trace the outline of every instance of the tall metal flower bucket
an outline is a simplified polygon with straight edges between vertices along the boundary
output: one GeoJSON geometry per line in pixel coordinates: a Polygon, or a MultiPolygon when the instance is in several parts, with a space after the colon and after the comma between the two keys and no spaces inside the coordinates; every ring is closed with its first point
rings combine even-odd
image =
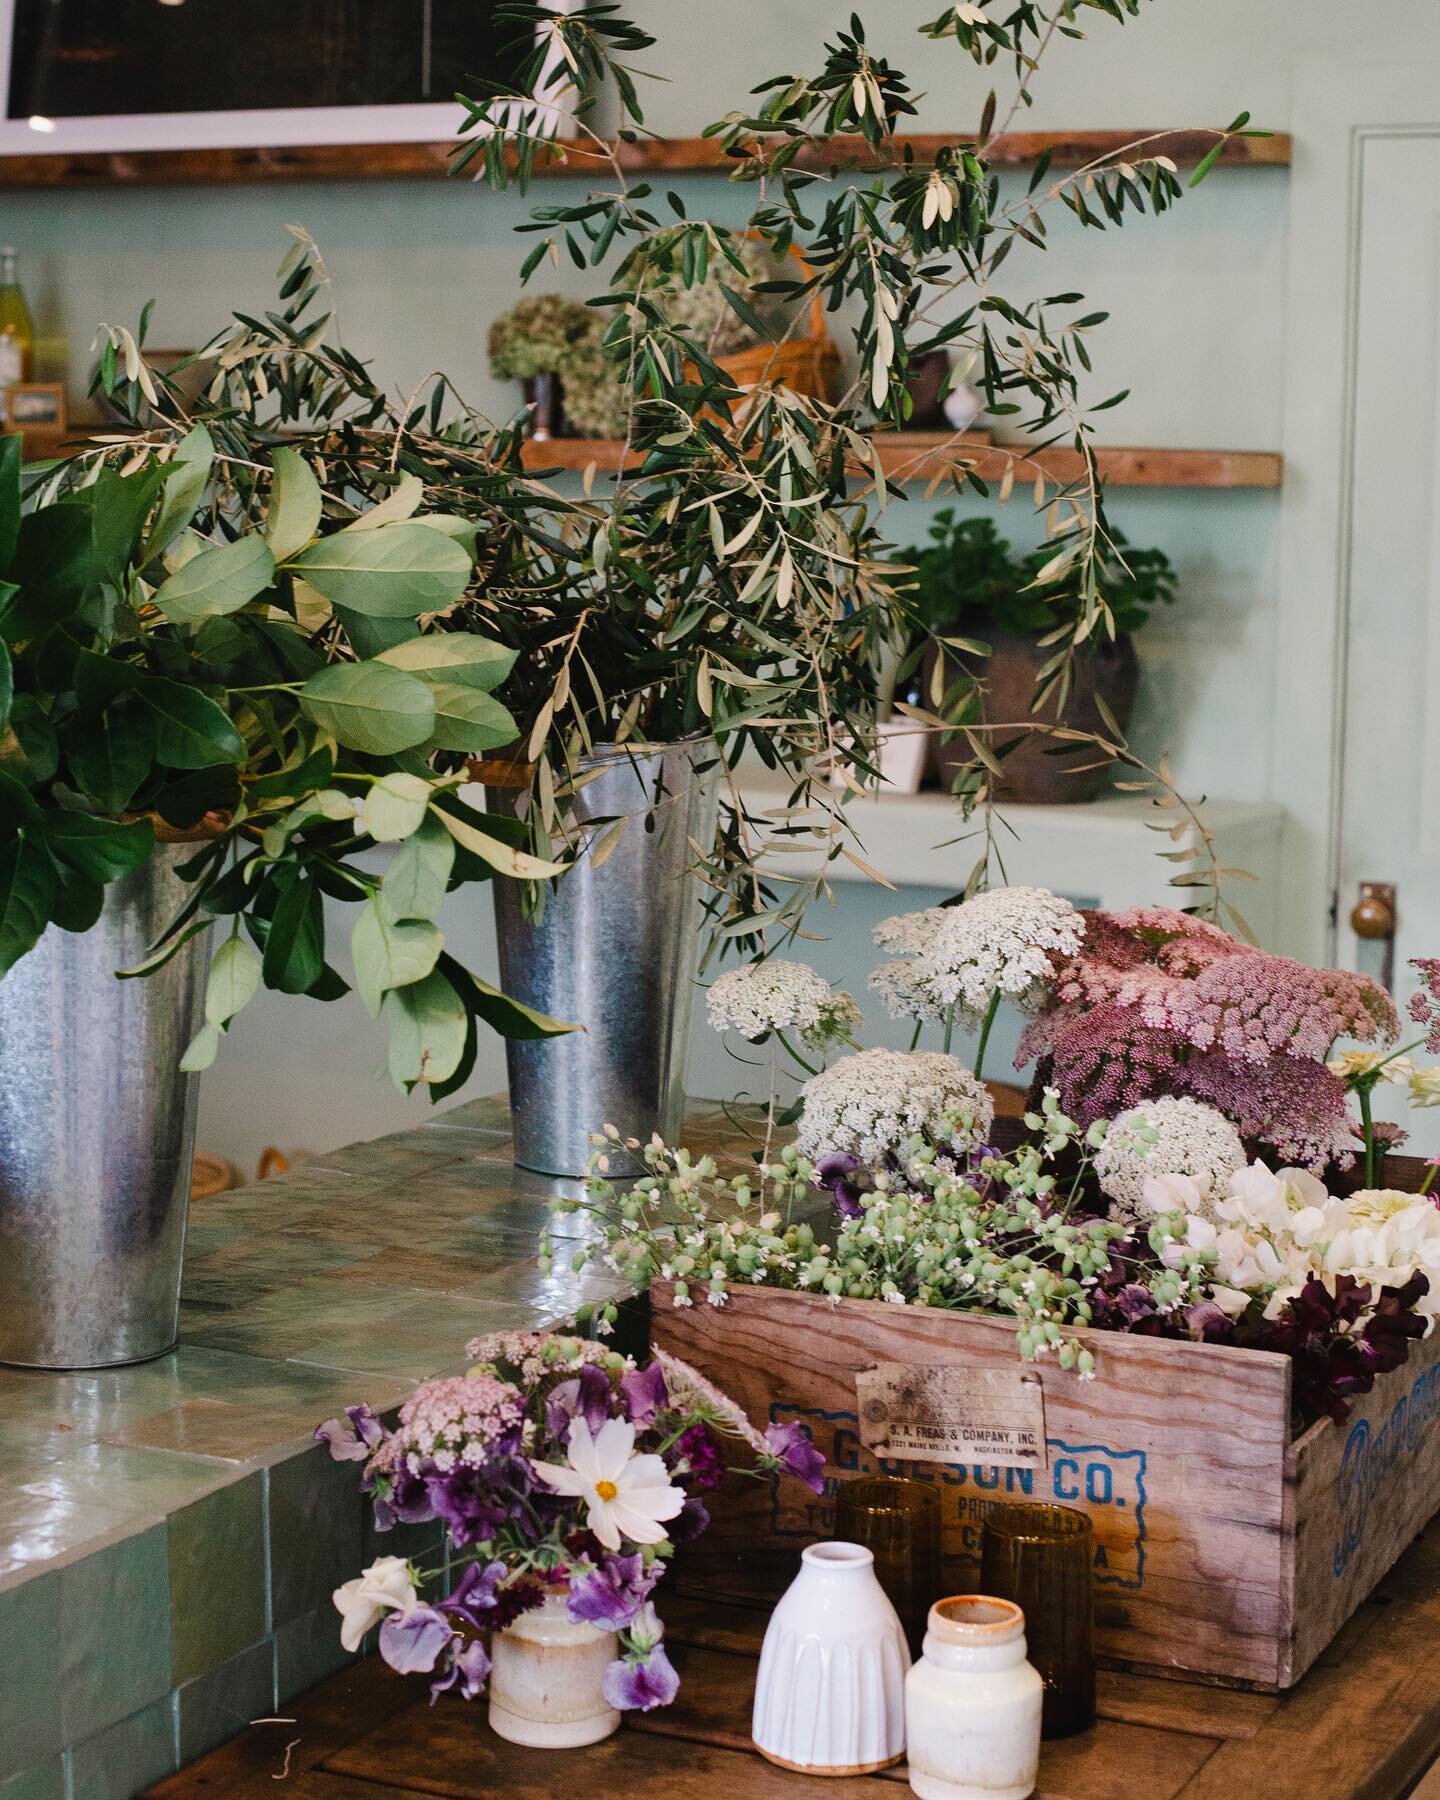
{"type": "Polygon", "coordinates": [[[0,1362],[55,1369],[100,1367],[154,1358],[174,1346],[199,1078],[180,1074],[178,1062],[200,1019],[210,933],[198,933],[154,976],[121,981],[114,971],[139,964],[191,890],[174,872],[196,845],[160,844],[146,865],[108,885],[102,915],[90,931],[73,935],[51,925],[35,948],[0,980],[0,1362]]]}
{"type": "MultiPolygon", "coordinates": [[[[607,1123],[643,1141],[657,1130],[672,1142],[683,1116],[686,1053],[703,916],[692,841],[708,847],[715,825],[720,757],[708,738],[650,749],[603,750],[583,765],[588,778],[571,803],[582,854],[547,897],[539,923],[525,918],[521,885],[507,880],[493,883],[502,985],[513,998],[584,1029],[546,1041],[506,1043],[515,1158],[522,1168],[574,1178],[584,1173],[591,1149],[589,1135],[607,1123]],[[592,860],[618,818],[625,826],[598,863],[592,860]]],[[[612,1158],[612,1172],[624,1173],[620,1154],[612,1158]]]]}

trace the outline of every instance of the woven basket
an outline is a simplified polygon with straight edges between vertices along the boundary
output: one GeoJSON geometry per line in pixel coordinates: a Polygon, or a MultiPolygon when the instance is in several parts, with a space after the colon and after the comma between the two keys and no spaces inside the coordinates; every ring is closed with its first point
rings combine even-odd
{"type": "MultiPolygon", "coordinates": [[[[817,290],[808,299],[808,331],[804,336],[792,335],[779,344],[764,343],[714,359],[741,388],[763,384],[782,386],[812,399],[827,400],[840,365],[839,351],[825,332],[823,303],[817,290]]],[[[788,252],[808,278],[813,268],[793,243],[788,252]]],[[[762,242],[760,233],[748,232],[743,235],[762,242]]]]}

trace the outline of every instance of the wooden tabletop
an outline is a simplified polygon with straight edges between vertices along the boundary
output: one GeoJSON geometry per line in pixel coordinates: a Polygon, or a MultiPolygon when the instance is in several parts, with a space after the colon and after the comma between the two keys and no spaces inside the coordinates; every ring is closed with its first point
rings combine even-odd
{"type": "MultiPolygon", "coordinates": [[[[586,1750],[562,1752],[526,1750],[506,1744],[488,1731],[483,1705],[446,1697],[430,1708],[424,1678],[398,1678],[375,1660],[358,1664],[286,1708],[287,1718],[256,1724],[230,1744],[148,1791],[151,1800],[380,1800],[384,1796],[446,1796],[458,1800],[545,1800],[565,1794],[592,1800],[798,1800],[806,1794],[837,1800],[895,1800],[908,1791],[903,1768],[876,1777],[824,1780],[788,1774],[764,1762],[749,1748],[749,1710],[764,1615],[730,1607],[709,1607],[673,1597],[664,1609],[683,1687],[675,1706],[647,1716],[631,1715],[617,1737],[586,1750]]],[[[1425,1776],[1440,1750],[1440,1529],[1438,1522],[1410,1550],[1298,1687],[1286,1696],[1262,1695],[1110,1670],[1099,1675],[1099,1722],[1092,1732],[1043,1746],[1039,1800],[1436,1800],[1440,1800],[1440,1772],[1425,1776]]]]}

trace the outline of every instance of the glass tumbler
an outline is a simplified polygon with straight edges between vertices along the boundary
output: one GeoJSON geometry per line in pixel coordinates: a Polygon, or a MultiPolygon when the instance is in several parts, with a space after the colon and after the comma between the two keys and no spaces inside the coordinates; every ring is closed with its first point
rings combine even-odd
{"type": "Polygon", "coordinates": [[[1089,1728],[1095,1720],[1095,1665],[1093,1645],[1092,1528],[1090,1518],[1078,1509],[1054,1504],[1019,1503],[996,1506],[985,1514],[982,1531],[981,1586],[986,1594],[1012,1601],[1023,1609],[1029,1658],[1044,1681],[1042,1736],[1049,1739],[1068,1736],[1089,1728]]]}
{"type": "Polygon", "coordinates": [[[872,1551],[879,1584],[897,1611],[913,1657],[920,1656],[929,1609],[942,1593],[940,1550],[941,1501],[936,1487],[916,1479],[880,1475],[841,1482],[836,1496],[835,1539],[858,1544],[872,1551]]]}

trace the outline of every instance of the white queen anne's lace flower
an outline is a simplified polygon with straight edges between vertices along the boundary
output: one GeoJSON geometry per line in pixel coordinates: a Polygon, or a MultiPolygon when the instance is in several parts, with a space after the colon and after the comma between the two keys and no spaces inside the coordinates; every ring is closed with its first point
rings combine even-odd
{"type": "Polygon", "coordinates": [[[808,1047],[818,1050],[851,1037],[862,1021],[860,1010],[852,995],[837,990],[807,965],[781,959],[769,959],[723,973],[707,991],[707,1017],[712,1028],[719,1032],[733,1030],[753,1042],[774,1030],[794,1029],[808,1047]]]}
{"type": "Polygon", "coordinates": [[[852,1154],[868,1167],[880,1165],[917,1133],[958,1150],[983,1142],[993,1121],[994,1107],[988,1091],[957,1059],[939,1052],[874,1049],[844,1057],[805,1084],[796,1143],[800,1154],[814,1161],[833,1155],[852,1154]],[[943,1121],[950,1114],[968,1115],[970,1126],[951,1137],[943,1131],[943,1121]]]}
{"type": "Polygon", "coordinates": [[[1096,1153],[1094,1166],[1103,1191],[1112,1200],[1112,1217],[1135,1219],[1150,1211],[1172,1210],[1178,1202],[1168,1195],[1173,1178],[1186,1177],[1195,1184],[1199,1212],[1211,1216],[1210,1202],[1225,1193],[1231,1176],[1246,1165],[1246,1152],[1235,1127],[1214,1108],[1187,1097],[1159,1096],[1120,1114],[1111,1124],[1104,1143],[1096,1153]]]}
{"type": "Polygon", "coordinates": [[[958,906],[930,908],[882,921],[874,933],[878,945],[912,959],[908,965],[886,964],[871,976],[871,985],[881,993],[892,1013],[934,1019],[953,1008],[971,1020],[983,1016],[996,992],[1025,1010],[1034,1010],[1045,998],[1050,970],[1049,954],[1074,955],[1084,935],[1084,920],[1068,901],[1044,889],[1020,886],[991,889],[958,906]]]}

